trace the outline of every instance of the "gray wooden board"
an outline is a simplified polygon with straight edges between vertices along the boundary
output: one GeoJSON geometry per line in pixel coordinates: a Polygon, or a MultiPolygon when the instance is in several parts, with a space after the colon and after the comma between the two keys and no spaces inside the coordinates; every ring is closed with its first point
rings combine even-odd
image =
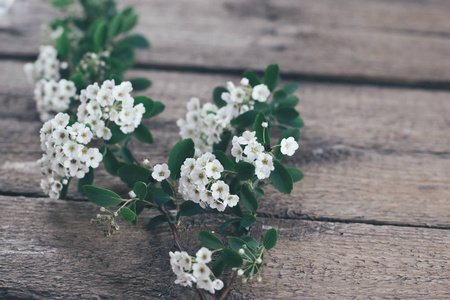
{"type": "MultiPolygon", "coordinates": [[[[185,1],[169,2],[162,0],[135,0],[118,2],[134,5],[141,16],[136,32],[141,32],[151,40],[152,48],[148,51],[138,53],[138,63],[154,65],[203,68],[238,69],[251,68],[261,70],[269,63],[278,62],[284,70],[296,74],[302,74],[347,77],[357,80],[362,77],[385,81],[398,80],[403,82],[432,81],[448,81],[450,77],[450,68],[447,54],[450,50],[449,2],[444,0],[427,1],[341,0],[309,0],[305,1],[289,0],[255,0],[242,2],[238,0],[204,1],[185,1]]],[[[45,0],[17,0],[7,17],[0,21],[0,55],[35,55],[42,40],[39,33],[40,26],[49,22],[57,14],[45,0]]]]}
{"type": "MultiPolygon", "coordinates": [[[[294,157],[285,159],[289,165],[299,167],[306,175],[303,181],[296,184],[292,195],[281,195],[270,188],[262,201],[261,210],[292,218],[322,219],[326,218],[370,222],[380,222],[426,226],[448,227],[450,223],[448,204],[450,170],[448,124],[446,116],[450,104],[447,93],[427,91],[310,84],[302,84],[298,94],[301,99],[300,110],[306,122],[299,151],[294,157]]],[[[11,75],[4,79],[4,87],[0,102],[5,104],[7,110],[1,112],[0,152],[2,156],[0,188],[1,193],[13,195],[44,196],[39,187],[40,174],[35,162],[41,155],[38,133],[41,123],[36,120],[36,113],[32,108],[31,90],[24,89],[23,84],[13,79],[21,76],[20,63],[2,62],[11,75]],[[20,95],[16,101],[14,93],[20,95]]],[[[133,144],[138,159],[149,158],[154,163],[166,162],[169,150],[179,139],[175,120],[186,113],[185,102],[192,96],[199,96],[203,102],[210,101],[213,87],[229,80],[238,81],[237,77],[196,75],[154,71],[150,72],[133,71],[133,75],[144,76],[155,80],[154,86],[144,93],[163,102],[168,106],[163,114],[146,122],[154,133],[155,145],[133,144]]],[[[96,173],[96,184],[124,193],[127,189],[116,179],[112,179],[104,170],[96,173]]],[[[69,198],[81,199],[73,183],[69,198]]]]}
{"type": "MultiPolygon", "coordinates": [[[[175,277],[170,269],[168,252],[175,250],[168,227],[148,231],[144,229],[146,220],[154,214],[144,213],[136,229],[120,220],[121,230],[111,238],[106,238],[89,223],[90,218],[99,212],[97,207],[91,203],[55,201],[40,198],[10,197],[0,196],[0,201],[2,208],[0,228],[0,297],[19,299],[156,299],[196,299],[195,292],[174,284],[175,277]]],[[[385,226],[261,218],[255,226],[252,235],[259,240],[268,228],[273,227],[279,231],[278,245],[266,254],[262,274],[263,282],[244,285],[237,281],[228,299],[270,299],[403,298],[441,299],[450,297],[449,231],[432,229],[385,226]]],[[[217,230],[224,218],[207,214],[202,216],[185,218],[180,229],[181,243],[192,254],[201,246],[196,237],[198,230],[217,230]]],[[[219,237],[225,241],[226,233],[219,237]]]]}

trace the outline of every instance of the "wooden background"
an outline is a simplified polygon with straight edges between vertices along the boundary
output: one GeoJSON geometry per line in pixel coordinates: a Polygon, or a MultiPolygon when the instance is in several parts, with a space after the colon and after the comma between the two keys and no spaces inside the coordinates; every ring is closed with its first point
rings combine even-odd
{"type": "MultiPolygon", "coordinates": [[[[134,5],[141,17],[136,32],[145,34],[153,45],[149,51],[139,52],[137,67],[128,74],[148,77],[154,84],[145,94],[166,104],[166,112],[148,122],[156,141],[154,145],[134,144],[138,158],[148,158],[154,163],[164,162],[171,147],[179,138],[175,120],[185,115],[185,102],[194,95],[204,102],[211,101],[213,88],[230,80],[237,82],[245,68],[261,71],[270,63],[280,63],[283,81],[299,82],[300,112],[306,123],[298,152],[287,163],[303,170],[306,178],[295,185],[292,195],[286,196],[269,189],[262,201],[261,210],[270,212],[259,219],[253,234],[258,240],[270,225],[279,231],[279,243],[266,257],[262,283],[236,284],[227,299],[379,299],[439,299],[450,298],[450,58],[450,3],[446,0],[415,1],[407,0],[230,0],[210,1],[188,0],[135,0],[118,2],[134,5]]],[[[0,299],[195,299],[196,292],[173,284],[175,277],[170,270],[168,252],[175,249],[168,228],[147,232],[144,225],[152,213],[147,211],[136,229],[121,222],[121,231],[112,238],[106,239],[90,225],[89,220],[99,211],[72,188],[67,202],[47,199],[39,187],[40,173],[35,161],[41,156],[38,132],[41,126],[32,97],[32,88],[26,84],[21,66],[37,56],[40,26],[50,21],[57,14],[45,0],[17,0],[8,15],[0,18],[0,233],[0,299]]],[[[195,236],[202,229],[215,230],[227,216],[204,215],[187,219],[181,229],[183,243],[191,252],[201,247],[195,236]]],[[[96,177],[96,185],[126,191],[115,186],[118,182],[101,170],[96,177]]]]}

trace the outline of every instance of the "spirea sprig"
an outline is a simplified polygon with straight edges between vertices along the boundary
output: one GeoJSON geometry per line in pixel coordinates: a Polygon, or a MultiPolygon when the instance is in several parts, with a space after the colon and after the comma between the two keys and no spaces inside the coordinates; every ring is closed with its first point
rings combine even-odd
{"type": "Polygon", "coordinates": [[[70,118],[68,114],[60,113],[53,119],[46,122],[40,130],[41,148],[45,153],[38,163],[45,178],[41,180],[41,187],[51,198],[55,199],[59,198],[63,186],[68,184],[68,180],[72,177],[82,178],[89,172],[89,168],[97,168],[102,160],[102,155],[97,148],[91,148],[87,147],[93,136],[91,129],[83,123],[76,122],[69,125],[70,118]]]}

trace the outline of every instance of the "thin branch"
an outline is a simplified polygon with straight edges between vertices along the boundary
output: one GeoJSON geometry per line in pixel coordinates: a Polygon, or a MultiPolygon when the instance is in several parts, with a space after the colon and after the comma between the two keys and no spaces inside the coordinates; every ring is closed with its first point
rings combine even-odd
{"type": "Polygon", "coordinates": [[[220,300],[224,300],[229,292],[231,288],[231,287],[235,281],[237,277],[237,271],[235,271],[233,276],[228,285],[227,288],[222,295],[221,294],[220,300]]]}

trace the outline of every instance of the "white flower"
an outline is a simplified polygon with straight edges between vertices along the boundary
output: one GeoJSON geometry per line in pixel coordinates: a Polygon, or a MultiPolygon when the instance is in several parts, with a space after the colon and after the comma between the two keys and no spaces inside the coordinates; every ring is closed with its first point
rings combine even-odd
{"type": "Polygon", "coordinates": [[[112,92],[110,89],[103,89],[99,90],[95,99],[102,107],[114,105],[113,104],[115,100],[112,92]]]}
{"type": "Polygon", "coordinates": [[[192,266],[193,271],[193,276],[197,278],[198,279],[196,280],[209,278],[211,271],[208,266],[204,263],[197,263],[192,266]]]}
{"type": "Polygon", "coordinates": [[[103,158],[103,156],[97,148],[90,148],[89,150],[88,148],[87,155],[86,166],[94,168],[97,168],[102,160],[103,158]]]}
{"type": "Polygon", "coordinates": [[[193,183],[204,186],[208,183],[208,179],[206,173],[204,169],[197,167],[195,167],[190,176],[192,179],[193,183]]]}
{"type": "Polygon", "coordinates": [[[249,131],[245,131],[242,135],[242,136],[237,138],[237,141],[239,144],[246,145],[257,140],[255,136],[256,134],[256,132],[255,131],[251,132],[249,131]]]}
{"type": "Polygon", "coordinates": [[[298,144],[293,137],[286,138],[284,138],[281,142],[281,146],[280,150],[282,154],[290,156],[292,156],[298,148],[299,147],[298,144]]]}
{"type": "Polygon", "coordinates": [[[212,283],[212,287],[216,290],[220,290],[222,289],[224,285],[222,281],[219,279],[215,279],[212,283]]]}
{"type": "Polygon", "coordinates": [[[93,100],[94,98],[95,100],[97,96],[100,89],[98,83],[95,82],[95,83],[88,86],[85,91],[86,91],[86,97],[93,100]]]}
{"type": "Polygon", "coordinates": [[[242,78],[240,82],[241,85],[244,86],[248,86],[249,84],[249,80],[246,78],[242,78]]]}
{"type": "Polygon", "coordinates": [[[254,162],[255,168],[255,174],[257,175],[258,179],[264,179],[269,177],[272,170],[274,170],[273,159],[273,158],[270,154],[264,153],[260,153],[257,158],[258,159],[254,162]]]}
{"type": "Polygon", "coordinates": [[[165,164],[158,164],[154,166],[152,174],[152,177],[156,180],[160,182],[169,177],[170,175],[170,170],[168,169],[168,165],[164,163],[165,164]]]}
{"type": "Polygon", "coordinates": [[[209,278],[205,278],[199,279],[197,281],[197,287],[203,289],[207,290],[208,291],[213,294],[215,293],[211,279],[208,277],[209,278]]]}
{"type": "Polygon", "coordinates": [[[200,111],[200,100],[198,98],[194,97],[193,98],[192,97],[188,103],[187,102],[187,107],[188,111],[200,111]]]}
{"type": "Polygon", "coordinates": [[[203,247],[197,251],[196,255],[196,259],[198,263],[205,263],[205,264],[210,262],[211,260],[211,258],[212,252],[208,249],[204,247],[203,247]]]}
{"type": "Polygon", "coordinates": [[[266,85],[262,84],[261,84],[254,87],[252,93],[252,98],[255,100],[262,102],[266,102],[268,97],[270,96],[270,91],[266,85]]]}
{"type": "Polygon", "coordinates": [[[230,94],[231,94],[231,101],[238,103],[242,103],[244,100],[246,95],[245,91],[241,88],[237,88],[233,90],[232,90],[230,94]]]}
{"type": "Polygon", "coordinates": [[[237,195],[229,194],[227,198],[226,197],[227,203],[227,204],[229,207],[233,207],[237,205],[239,201],[239,197],[237,195]]]}
{"type": "Polygon", "coordinates": [[[221,173],[225,170],[224,169],[222,165],[218,160],[214,160],[214,161],[207,163],[206,168],[205,166],[206,175],[215,179],[219,179],[221,177],[221,173]]]}
{"type": "Polygon", "coordinates": [[[195,282],[193,283],[197,282],[197,279],[192,275],[188,273],[183,273],[179,275],[178,276],[174,283],[177,284],[179,284],[183,286],[187,286],[192,287],[192,283],[195,282]]]}
{"type": "Polygon", "coordinates": [[[114,98],[118,101],[122,101],[133,89],[130,81],[123,81],[119,86],[115,86],[113,89],[113,94],[114,98]]]}
{"type": "Polygon", "coordinates": [[[226,199],[229,193],[229,187],[224,181],[220,180],[216,182],[211,186],[211,188],[212,194],[215,199],[226,199]]]}
{"type": "Polygon", "coordinates": [[[235,156],[236,163],[242,160],[243,150],[239,144],[233,144],[233,146],[231,150],[231,154],[234,158],[235,156]]]}
{"type": "Polygon", "coordinates": [[[268,122],[262,122],[261,125],[263,128],[267,128],[268,126],[268,122]]]}
{"type": "Polygon", "coordinates": [[[133,190],[131,190],[131,192],[130,190],[128,194],[131,199],[132,197],[132,199],[137,197],[137,196],[133,190]]]}
{"type": "Polygon", "coordinates": [[[248,162],[249,161],[253,161],[257,158],[260,153],[263,153],[264,149],[264,146],[259,143],[255,141],[254,141],[250,143],[244,148],[244,153],[247,157],[248,162]]]}
{"type": "Polygon", "coordinates": [[[84,128],[79,130],[76,139],[76,141],[82,144],[88,144],[91,140],[93,136],[93,134],[89,128],[87,127],[84,128]]]}
{"type": "Polygon", "coordinates": [[[182,266],[185,271],[190,271],[192,266],[192,258],[187,252],[183,251],[180,256],[179,262],[180,266],[182,266]]]}

